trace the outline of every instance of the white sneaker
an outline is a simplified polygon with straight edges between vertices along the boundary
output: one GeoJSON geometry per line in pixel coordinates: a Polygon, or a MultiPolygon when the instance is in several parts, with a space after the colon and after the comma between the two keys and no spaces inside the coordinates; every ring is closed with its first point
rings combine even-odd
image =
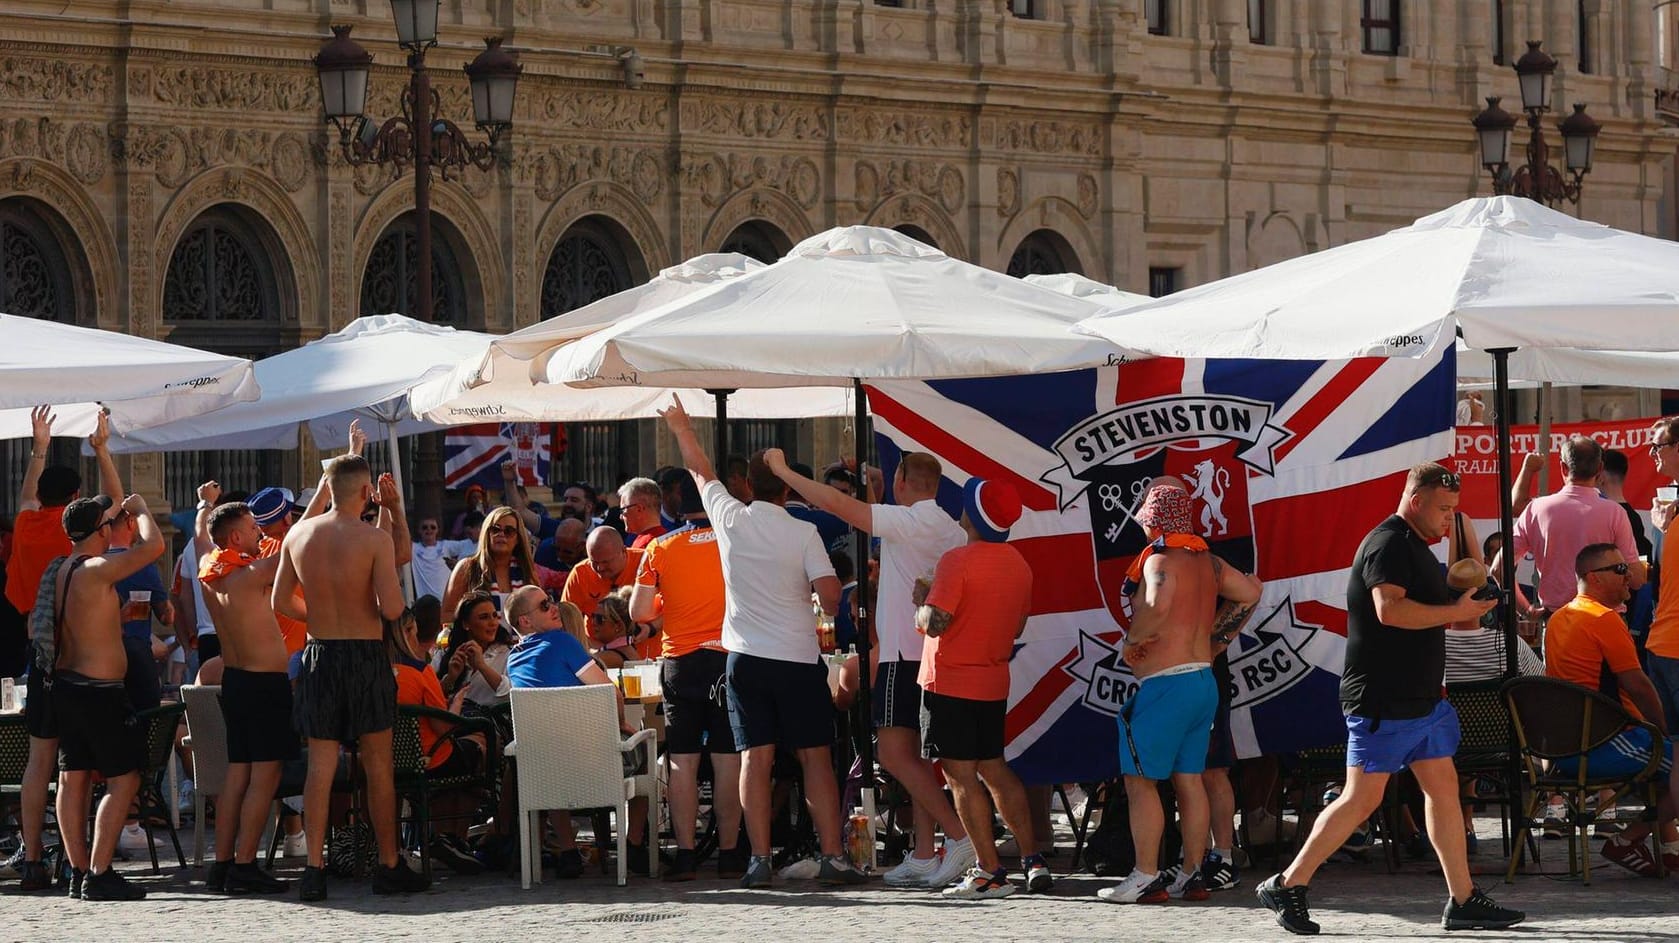
{"type": "Polygon", "coordinates": [[[1117,885],[1100,889],[1097,893],[1097,897],[1106,902],[1120,904],[1130,904],[1134,903],[1149,904],[1165,903],[1170,899],[1169,888],[1169,872],[1165,871],[1152,875],[1146,875],[1134,869],[1124,880],[1117,885]]]}
{"type": "Polygon", "coordinates": [[[301,829],[298,833],[285,835],[282,844],[281,855],[288,858],[305,857],[307,853],[307,844],[305,834],[301,829]]]}
{"type": "Polygon", "coordinates": [[[194,810],[194,781],[188,778],[180,780],[177,797],[177,810],[182,814],[191,814],[194,810]]]}
{"type": "Polygon", "coordinates": [[[804,858],[786,865],[777,875],[784,880],[807,880],[814,879],[818,876],[820,869],[820,862],[815,858],[804,858]]]}
{"type": "Polygon", "coordinates": [[[938,868],[941,860],[936,856],[925,859],[917,859],[912,852],[906,852],[902,863],[886,871],[883,876],[884,884],[893,887],[913,887],[924,888],[928,886],[928,879],[938,868]]]}
{"type": "Polygon", "coordinates": [[[970,836],[957,841],[946,840],[943,847],[943,854],[938,866],[927,875],[925,885],[931,888],[943,888],[953,884],[962,879],[967,872],[977,864],[977,858],[970,836]]]}
{"type": "Polygon", "coordinates": [[[145,830],[136,823],[130,823],[123,828],[118,840],[118,847],[121,851],[148,853],[152,850],[153,845],[145,830]]]}

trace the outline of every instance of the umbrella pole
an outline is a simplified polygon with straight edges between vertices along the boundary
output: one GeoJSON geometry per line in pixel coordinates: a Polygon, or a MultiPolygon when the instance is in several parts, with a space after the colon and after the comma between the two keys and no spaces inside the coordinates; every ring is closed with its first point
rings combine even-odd
{"type": "MultiPolygon", "coordinates": [[[[871,705],[870,638],[872,615],[867,604],[870,577],[868,567],[870,535],[858,527],[854,532],[854,543],[858,557],[855,561],[858,583],[854,598],[857,602],[857,646],[859,657],[859,685],[855,706],[855,722],[861,730],[857,740],[861,747],[863,783],[860,796],[872,833],[875,821],[874,754],[871,705]]],[[[867,395],[861,380],[854,377],[854,452],[859,472],[863,471],[866,441],[864,432],[867,415],[867,395]]],[[[869,500],[867,479],[864,475],[861,483],[865,501],[869,500]]],[[[875,866],[875,844],[870,842],[870,868],[875,866]]]]}
{"type": "MultiPolygon", "coordinates": [[[[1511,349],[1501,348],[1489,351],[1493,358],[1498,449],[1500,528],[1505,540],[1499,577],[1502,591],[1502,628],[1504,636],[1505,666],[1504,674],[1508,680],[1518,675],[1517,644],[1525,644],[1517,633],[1517,616],[1515,607],[1516,561],[1512,551],[1513,518],[1510,417],[1512,404],[1508,373],[1508,359],[1511,349]]],[[[1510,788],[1523,781],[1519,750],[1512,729],[1506,774],[1510,788]]],[[[1512,801],[1508,808],[1508,833],[1513,841],[1524,841],[1526,836],[1518,801],[1512,801]]]]}
{"type": "Polygon", "coordinates": [[[728,431],[727,409],[728,397],[734,391],[727,389],[711,389],[706,391],[713,395],[715,403],[714,454],[714,465],[717,472],[725,482],[727,481],[728,431]]]}
{"type": "MultiPolygon", "coordinates": [[[[394,422],[384,423],[391,468],[391,472],[399,495],[406,506],[407,498],[398,443],[394,422]]],[[[400,569],[400,575],[405,601],[412,603],[414,597],[411,570],[411,564],[404,564],[400,569]]]]}

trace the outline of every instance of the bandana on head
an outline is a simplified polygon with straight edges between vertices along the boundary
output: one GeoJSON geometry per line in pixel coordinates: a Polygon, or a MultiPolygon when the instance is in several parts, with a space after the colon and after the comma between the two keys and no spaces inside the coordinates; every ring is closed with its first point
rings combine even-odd
{"type": "Polygon", "coordinates": [[[1191,517],[1192,502],[1188,493],[1179,488],[1159,484],[1149,491],[1143,505],[1136,518],[1140,524],[1157,529],[1164,534],[1192,534],[1191,517]]]}
{"type": "Polygon", "coordinates": [[[234,549],[218,548],[200,559],[198,576],[201,581],[207,583],[213,582],[253,563],[258,558],[234,549]]]}

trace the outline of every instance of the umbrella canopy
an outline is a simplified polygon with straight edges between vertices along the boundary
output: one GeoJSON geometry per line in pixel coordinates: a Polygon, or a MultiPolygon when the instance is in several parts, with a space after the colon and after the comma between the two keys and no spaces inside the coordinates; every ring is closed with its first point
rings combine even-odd
{"type": "Polygon", "coordinates": [[[298,348],[256,362],[254,371],[263,391],[259,400],[230,407],[214,415],[145,429],[112,438],[112,451],[173,451],[216,448],[290,449],[298,447],[300,429],[308,424],[318,444],[340,442],[346,439],[349,422],[356,417],[379,422],[399,436],[428,431],[439,426],[411,419],[406,394],[419,380],[452,367],[463,357],[482,354],[492,339],[491,335],[457,330],[392,314],[359,318],[343,329],[298,348]]]}
{"type": "MultiPolygon", "coordinates": [[[[1548,383],[1559,386],[1605,385],[1657,389],[1672,388],[1679,373],[1679,353],[1670,351],[1547,349],[1527,348],[1514,351],[1507,356],[1512,388],[1548,383]]],[[[1460,346],[1458,353],[1458,377],[1489,378],[1493,376],[1493,358],[1482,351],[1468,350],[1460,346]]]]}
{"type": "Polygon", "coordinates": [[[1070,273],[1044,275],[1034,274],[1025,276],[1023,280],[1029,283],[1068,295],[1092,300],[1102,304],[1121,309],[1152,303],[1155,299],[1147,295],[1128,292],[1084,276],[1070,273]]]}
{"type": "MultiPolygon", "coordinates": [[[[410,407],[418,418],[445,425],[490,421],[598,421],[652,417],[670,401],[665,389],[607,388],[587,390],[539,386],[532,381],[533,367],[539,376],[549,356],[565,344],[623,320],[765,266],[740,253],[712,253],[663,270],[648,282],[494,340],[483,353],[464,359],[447,373],[420,384],[410,392],[410,407]]],[[[772,393],[744,391],[732,395],[726,409],[730,419],[845,417],[853,414],[850,389],[814,388],[772,393]]],[[[714,397],[686,397],[693,415],[711,418],[715,413],[714,397]]]]}
{"type": "Polygon", "coordinates": [[[36,405],[55,405],[55,434],[82,437],[93,432],[100,405],[110,410],[113,431],[120,433],[151,425],[192,417],[259,396],[259,389],[250,361],[124,334],[26,317],[0,315],[0,438],[28,437],[31,433],[29,410],[36,405]]]}
{"type": "Polygon", "coordinates": [[[1162,356],[1333,359],[1366,356],[1420,356],[1455,328],[1469,349],[1536,348],[1679,350],[1679,244],[1575,219],[1523,198],[1502,196],[1467,200],[1384,235],[1318,252],[1184,291],[1117,318],[1110,312],[1079,324],[1077,331],[1105,338],[1130,351],[1162,356]]]}
{"type": "Polygon", "coordinates": [[[856,225],[832,229],[801,242],[784,259],[631,317],[553,353],[544,372],[546,382],[594,386],[729,388],[845,385],[856,379],[936,379],[1063,371],[1103,363],[1111,351],[1107,344],[1070,333],[1071,324],[1102,310],[1091,301],[1051,291],[956,259],[892,230],[856,225]]]}

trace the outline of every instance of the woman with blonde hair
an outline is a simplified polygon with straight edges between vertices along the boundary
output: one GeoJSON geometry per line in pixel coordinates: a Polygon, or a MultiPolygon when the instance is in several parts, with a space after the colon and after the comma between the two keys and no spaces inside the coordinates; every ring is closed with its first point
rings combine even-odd
{"type": "Polygon", "coordinates": [[[601,599],[595,612],[589,618],[587,637],[581,639],[601,664],[608,669],[622,668],[627,661],[635,660],[640,656],[634,644],[637,626],[630,616],[628,597],[633,588],[623,587],[601,599]]]}
{"type": "Polygon", "coordinates": [[[451,573],[442,603],[444,612],[452,612],[466,593],[476,591],[489,593],[496,599],[499,612],[501,598],[523,585],[536,585],[559,592],[564,587],[564,575],[535,564],[531,538],[519,516],[512,508],[501,506],[488,512],[480,529],[477,550],[473,555],[462,558],[451,573]]]}

